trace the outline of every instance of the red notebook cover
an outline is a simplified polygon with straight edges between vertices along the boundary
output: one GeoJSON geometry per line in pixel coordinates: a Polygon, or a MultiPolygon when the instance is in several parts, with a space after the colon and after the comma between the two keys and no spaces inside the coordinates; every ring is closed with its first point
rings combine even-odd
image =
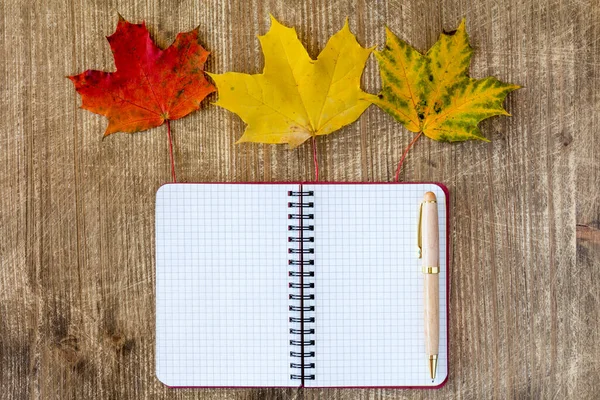
{"type": "Polygon", "coordinates": [[[212,183],[166,184],[158,190],[156,204],[156,374],[162,382],[171,387],[356,387],[440,388],[448,378],[449,202],[448,189],[439,183],[407,183],[293,182],[289,183],[212,183]],[[437,194],[440,229],[440,347],[437,376],[433,383],[429,377],[424,349],[422,277],[416,250],[416,236],[419,204],[426,190],[437,194]]]}

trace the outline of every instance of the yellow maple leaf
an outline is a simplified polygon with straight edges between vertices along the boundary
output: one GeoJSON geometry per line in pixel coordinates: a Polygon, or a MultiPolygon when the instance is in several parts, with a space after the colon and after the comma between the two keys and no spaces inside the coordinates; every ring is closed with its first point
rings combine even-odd
{"type": "Polygon", "coordinates": [[[240,116],[247,126],[243,136],[236,142],[287,143],[292,149],[312,137],[329,134],[355,121],[371,103],[360,88],[360,80],[365,63],[372,50],[363,48],[350,31],[347,19],[343,28],[332,36],[316,61],[311,58],[298,38],[295,29],[284,26],[271,15],[271,27],[267,34],[259,37],[265,60],[264,73],[252,75],[232,72],[210,75],[217,85],[219,98],[216,104],[240,116]]]}
{"type": "Polygon", "coordinates": [[[472,52],[463,20],[455,33],[443,34],[427,53],[423,55],[393,34],[388,28],[386,32],[386,44],[383,51],[375,53],[379,65],[383,88],[379,96],[370,96],[371,101],[391,115],[412,132],[422,133],[434,140],[451,142],[473,139],[488,141],[481,133],[477,125],[482,120],[495,115],[511,115],[501,106],[507,94],[521,86],[502,82],[493,77],[475,79],[468,77],[468,73],[472,52]]]}

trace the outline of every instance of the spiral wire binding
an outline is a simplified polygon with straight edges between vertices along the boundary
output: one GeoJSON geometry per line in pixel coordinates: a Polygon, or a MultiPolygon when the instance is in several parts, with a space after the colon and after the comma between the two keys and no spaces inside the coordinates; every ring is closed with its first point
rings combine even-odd
{"type": "Polygon", "coordinates": [[[289,191],[288,196],[294,199],[287,203],[291,210],[287,218],[291,221],[288,230],[292,236],[288,237],[290,259],[287,261],[290,268],[288,276],[293,280],[289,282],[289,298],[290,302],[289,311],[294,314],[288,318],[291,325],[289,332],[292,336],[289,345],[300,347],[299,351],[290,351],[290,357],[294,358],[290,365],[291,369],[298,369],[299,373],[290,375],[291,380],[315,380],[315,374],[307,373],[306,370],[315,370],[315,363],[308,360],[315,357],[315,352],[306,349],[315,346],[315,340],[306,336],[315,334],[314,325],[309,325],[315,323],[314,288],[314,247],[310,244],[314,242],[314,214],[310,212],[314,207],[314,191],[301,191],[289,191]]]}

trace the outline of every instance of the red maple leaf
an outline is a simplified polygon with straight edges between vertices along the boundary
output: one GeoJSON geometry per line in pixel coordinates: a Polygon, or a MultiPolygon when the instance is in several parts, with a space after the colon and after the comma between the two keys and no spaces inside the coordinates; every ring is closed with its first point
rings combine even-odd
{"type": "Polygon", "coordinates": [[[169,121],[181,118],[199,108],[202,100],[217,89],[206,78],[203,70],[204,64],[209,54],[198,42],[198,28],[186,33],[179,33],[173,43],[165,50],[161,50],[151,39],[145,24],[132,24],[120,17],[115,33],[107,38],[114,56],[116,72],[88,70],[80,74],[69,77],[82,98],[82,108],[105,116],[110,120],[104,136],[117,132],[133,133],[159,126],[166,122],[171,146],[169,121]]]}

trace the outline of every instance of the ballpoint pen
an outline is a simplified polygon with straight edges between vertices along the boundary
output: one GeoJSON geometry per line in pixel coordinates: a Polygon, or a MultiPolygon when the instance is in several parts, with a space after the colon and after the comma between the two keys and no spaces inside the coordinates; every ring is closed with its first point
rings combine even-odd
{"type": "Polygon", "coordinates": [[[435,380],[438,358],[439,346],[439,275],[440,271],[439,256],[439,226],[437,200],[435,194],[431,192],[426,192],[420,207],[419,227],[418,232],[419,254],[419,258],[422,258],[422,270],[424,281],[424,317],[425,339],[425,350],[428,362],[429,371],[432,382],[435,380]]]}

